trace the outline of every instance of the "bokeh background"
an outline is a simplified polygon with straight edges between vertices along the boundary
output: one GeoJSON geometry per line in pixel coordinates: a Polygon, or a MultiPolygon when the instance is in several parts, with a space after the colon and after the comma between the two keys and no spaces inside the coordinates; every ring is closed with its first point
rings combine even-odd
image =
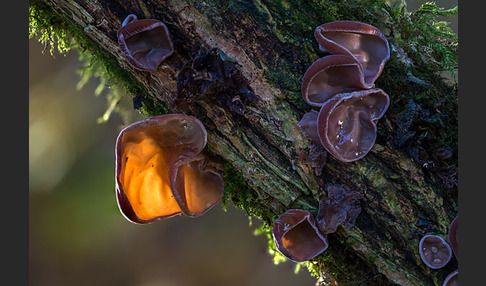
{"type": "MultiPolygon", "coordinates": [[[[304,268],[294,275],[294,263],[288,261],[275,266],[267,250],[266,237],[254,235],[254,230],[262,223],[255,218],[250,221],[243,210],[235,209],[230,202],[225,212],[220,203],[203,216],[193,219],[181,216],[143,226],[130,223],[121,215],[116,204],[114,192],[114,144],[119,131],[128,124],[145,118],[134,109],[122,116],[115,112],[106,123],[97,123],[97,119],[103,116],[107,108],[107,101],[103,92],[95,97],[95,92],[100,80],[93,77],[82,89],[76,88],[80,79],[79,70],[82,66],[75,51],[51,56],[44,45],[32,38],[29,42],[29,285],[138,285],[142,286],[269,285],[315,285],[315,280],[304,268]]],[[[451,8],[457,5],[457,0],[435,1],[440,7],[451,8]]],[[[425,1],[408,1],[408,10],[412,11],[425,1]]],[[[457,33],[458,24],[456,16],[446,19],[457,33]]],[[[131,101],[126,97],[119,102],[130,110],[131,101]]]]}

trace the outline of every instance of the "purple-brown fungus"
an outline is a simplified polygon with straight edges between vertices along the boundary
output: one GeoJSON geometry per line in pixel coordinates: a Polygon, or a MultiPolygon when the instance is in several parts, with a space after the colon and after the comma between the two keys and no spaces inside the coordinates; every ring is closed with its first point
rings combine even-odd
{"type": "Polygon", "coordinates": [[[309,260],[318,255],[328,248],[328,243],[326,237],[319,232],[314,219],[308,211],[299,209],[289,209],[284,213],[275,221],[272,233],[276,246],[279,252],[292,261],[299,262],[309,260]]]}
{"type": "Polygon", "coordinates": [[[444,267],[450,260],[452,255],[452,251],[449,245],[442,237],[434,235],[426,235],[420,240],[419,245],[419,253],[422,260],[427,266],[433,269],[438,269],[444,267]]]}
{"type": "Polygon", "coordinates": [[[364,198],[363,194],[357,191],[350,191],[350,189],[344,186],[332,185],[327,187],[327,196],[320,200],[318,213],[315,219],[316,220],[316,224],[321,233],[325,234],[334,233],[339,225],[343,224],[346,229],[351,228],[355,223],[357,218],[361,211],[360,200],[364,198]]]}
{"type": "Polygon", "coordinates": [[[344,162],[351,162],[362,158],[368,153],[375,143],[377,129],[376,125],[378,120],[383,116],[389,105],[389,97],[382,89],[376,89],[361,90],[348,93],[338,94],[323,104],[319,113],[317,126],[320,140],[326,150],[338,159],[344,162]]]}
{"type": "Polygon", "coordinates": [[[139,20],[136,15],[130,14],[126,18],[117,33],[118,41],[121,52],[131,66],[142,71],[156,71],[161,62],[171,55],[174,50],[172,41],[168,29],[163,22],[155,19],[143,19],[139,20]]]}
{"type": "Polygon", "coordinates": [[[319,112],[315,111],[316,110],[312,110],[309,112],[305,113],[301,120],[297,123],[297,125],[302,131],[304,136],[309,140],[314,143],[320,143],[320,140],[318,132],[318,124],[317,126],[318,120],[319,112]]]}
{"type": "Polygon", "coordinates": [[[459,285],[458,270],[454,270],[456,271],[451,272],[445,279],[442,285],[443,286],[457,286],[459,285]]]}
{"type": "Polygon", "coordinates": [[[365,83],[362,69],[359,62],[352,57],[341,55],[330,55],[319,59],[312,64],[307,70],[303,77],[302,90],[303,98],[309,105],[319,107],[328,100],[337,94],[349,92],[362,89],[368,89],[374,87],[374,83],[365,83]]]}
{"type": "Polygon", "coordinates": [[[332,54],[339,54],[351,56],[357,60],[362,66],[364,74],[365,82],[371,84],[378,78],[390,56],[388,41],[381,31],[371,25],[360,22],[344,20],[326,23],[317,27],[314,34],[316,39],[319,44],[322,51],[326,51],[332,54]]]}
{"type": "Polygon", "coordinates": [[[449,241],[451,245],[453,252],[456,258],[458,259],[458,225],[459,221],[458,220],[458,216],[456,216],[451,223],[449,228],[449,232],[448,237],[449,235],[449,241]]]}
{"type": "Polygon", "coordinates": [[[189,104],[193,102],[202,101],[206,104],[215,104],[219,106],[228,106],[232,112],[241,115],[247,113],[247,106],[259,107],[260,101],[252,90],[248,81],[242,73],[239,64],[230,58],[219,48],[214,47],[206,51],[201,49],[199,54],[193,60],[186,63],[177,76],[177,95],[173,102],[180,108],[187,108],[189,104]]]}
{"type": "Polygon", "coordinates": [[[332,53],[316,61],[309,67],[304,75],[301,89],[304,100],[311,106],[320,107],[319,113],[312,111],[304,115],[298,126],[302,129],[304,136],[314,143],[319,142],[324,146],[326,150],[339,160],[346,162],[350,162],[363,158],[372,148],[376,139],[376,123],[384,114],[390,105],[390,97],[382,90],[375,87],[374,82],[381,73],[385,64],[389,58],[389,45],[383,34],[376,28],[368,24],[352,21],[337,21],[324,24],[316,28],[315,35],[321,50],[332,53]]]}
{"type": "Polygon", "coordinates": [[[313,142],[320,142],[325,148],[330,153],[336,158],[344,162],[350,162],[363,158],[371,149],[375,143],[377,130],[376,126],[377,122],[383,115],[388,108],[389,104],[389,97],[382,89],[372,88],[374,89],[360,90],[348,93],[343,93],[336,95],[324,103],[319,112],[313,110],[305,114],[298,125],[302,130],[305,137],[313,142]]]}
{"type": "Polygon", "coordinates": [[[221,199],[223,192],[223,181],[219,166],[203,153],[207,140],[207,133],[202,123],[194,117],[181,114],[167,114],[146,119],[132,124],[123,129],[117,138],[115,156],[116,195],[118,205],[122,213],[129,221],[142,224],[151,222],[155,220],[171,217],[182,213],[190,217],[195,217],[203,214],[207,211],[221,199]]]}

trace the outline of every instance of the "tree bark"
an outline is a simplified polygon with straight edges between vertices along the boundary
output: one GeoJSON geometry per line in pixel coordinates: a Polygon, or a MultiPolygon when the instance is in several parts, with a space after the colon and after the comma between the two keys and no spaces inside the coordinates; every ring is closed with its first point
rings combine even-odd
{"type": "MultiPolygon", "coordinates": [[[[333,1],[264,1],[195,1],[186,0],[118,1],[46,0],[31,1],[31,5],[50,12],[53,17],[81,31],[79,36],[96,45],[95,53],[102,53],[119,64],[117,68],[130,74],[130,78],[140,87],[138,91],[143,100],[160,104],[169,112],[181,112],[198,117],[208,130],[208,150],[227,164],[226,179],[228,186],[225,196],[270,225],[284,211],[291,208],[303,208],[316,215],[319,199],[328,184],[340,184],[363,193],[365,198],[355,226],[349,229],[340,228],[328,236],[330,245],[324,254],[314,259],[316,269],[321,273],[320,283],[327,284],[331,276],[342,285],[441,285],[444,277],[458,267],[455,258],[443,269],[431,270],[422,263],[418,251],[418,241],[427,234],[447,235],[450,222],[457,214],[457,89],[438,75],[436,70],[420,78],[416,76],[424,60],[406,53],[397,38],[403,31],[390,22],[386,14],[364,2],[354,10],[333,1]],[[367,21],[385,32],[393,49],[391,57],[376,84],[391,96],[390,108],[378,124],[378,139],[369,154],[359,161],[344,164],[319,149],[320,163],[313,167],[309,161],[315,151],[297,126],[304,113],[311,110],[300,95],[300,81],[307,67],[322,55],[313,37],[314,28],[334,18],[367,21]],[[174,42],[175,52],[161,64],[157,72],[150,73],[136,70],[127,64],[118,47],[116,34],[127,14],[136,14],[139,19],[150,18],[159,19],[167,25],[174,42]],[[228,58],[223,69],[233,75],[231,83],[227,78],[208,79],[204,85],[193,77],[194,72],[204,73],[217,67],[217,57],[228,58]],[[235,185],[228,174],[244,178],[244,185],[235,185]],[[366,8],[376,14],[367,17],[366,8]],[[192,65],[195,61],[201,63],[196,69],[192,65]]],[[[161,112],[151,106],[153,113],[161,112]]]]}

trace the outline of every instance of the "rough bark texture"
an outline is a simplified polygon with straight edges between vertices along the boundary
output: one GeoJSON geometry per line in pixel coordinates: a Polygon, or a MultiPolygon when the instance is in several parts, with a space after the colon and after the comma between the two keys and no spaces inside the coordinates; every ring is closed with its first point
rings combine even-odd
{"type": "MultiPolygon", "coordinates": [[[[420,260],[417,247],[420,238],[426,234],[446,235],[450,223],[457,213],[457,187],[456,183],[457,155],[457,100],[457,89],[431,73],[425,81],[410,75],[410,68],[419,68],[410,55],[404,54],[393,37],[402,32],[386,25],[386,16],[361,19],[366,7],[356,7],[356,13],[348,9],[350,20],[368,20],[386,33],[393,48],[391,59],[376,84],[391,96],[391,107],[379,122],[377,142],[368,155],[357,162],[343,163],[330,156],[320,158],[326,163],[314,169],[308,161],[312,156],[310,144],[296,124],[311,107],[304,103],[300,93],[300,81],[307,67],[316,59],[323,56],[313,38],[313,32],[316,26],[339,17],[346,12],[331,10],[341,6],[329,0],[330,9],[326,10],[322,1],[193,1],[187,0],[118,1],[46,0],[43,8],[72,26],[82,28],[82,36],[97,44],[98,52],[117,60],[120,67],[129,72],[140,87],[143,100],[161,103],[169,112],[181,112],[199,117],[208,130],[209,151],[223,159],[232,170],[242,176],[247,187],[227,189],[229,199],[236,201],[245,196],[253,201],[239,204],[257,210],[263,220],[270,224],[288,208],[303,208],[317,215],[318,200],[327,184],[340,184],[363,193],[366,198],[355,226],[349,229],[339,227],[337,232],[329,235],[330,247],[314,261],[324,277],[331,275],[342,285],[440,285],[447,274],[458,267],[455,258],[443,269],[430,271],[420,260]],[[156,18],[166,23],[174,41],[175,51],[154,73],[136,71],[128,65],[121,54],[117,43],[116,34],[126,16],[132,13],[142,18],[156,18]],[[224,62],[224,73],[232,75],[212,79],[203,84],[195,78],[195,74],[204,75],[219,68],[218,50],[209,51],[217,46],[229,59],[224,62]],[[434,99],[426,101],[423,96],[434,99]]],[[[41,7],[41,2],[31,3],[41,7]]],[[[330,279],[321,279],[323,284],[330,279]]]]}

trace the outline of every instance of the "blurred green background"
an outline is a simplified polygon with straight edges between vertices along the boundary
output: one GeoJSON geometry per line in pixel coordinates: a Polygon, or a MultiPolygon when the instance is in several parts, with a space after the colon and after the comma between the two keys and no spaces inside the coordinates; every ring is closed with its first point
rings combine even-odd
{"type": "MultiPolygon", "coordinates": [[[[99,79],[92,79],[81,89],[76,88],[80,78],[78,71],[82,66],[75,51],[52,57],[38,41],[32,38],[29,42],[29,275],[30,285],[129,285],[151,286],[155,285],[174,286],[197,285],[315,285],[315,279],[304,269],[294,275],[294,262],[286,262],[275,267],[267,250],[266,237],[253,235],[253,230],[261,224],[257,219],[253,219],[251,226],[245,213],[229,204],[225,213],[220,202],[203,216],[193,219],[181,216],[141,226],[129,223],[120,213],[116,204],[114,186],[114,146],[117,135],[124,126],[144,118],[138,111],[132,111],[122,116],[115,112],[107,122],[99,124],[96,120],[103,115],[107,107],[107,100],[103,93],[95,97],[94,92],[99,83],[99,79]]],[[[440,7],[451,8],[457,5],[457,0],[435,1],[440,7]]],[[[409,11],[415,10],[423,1],[408,1],[409,11]]],[[[451,26],[457,33],[457,16],[446,20],[453,22],[451,26]]],[[[120,103],[130,109],[131,101],[126,97],[120,103]]]]}

